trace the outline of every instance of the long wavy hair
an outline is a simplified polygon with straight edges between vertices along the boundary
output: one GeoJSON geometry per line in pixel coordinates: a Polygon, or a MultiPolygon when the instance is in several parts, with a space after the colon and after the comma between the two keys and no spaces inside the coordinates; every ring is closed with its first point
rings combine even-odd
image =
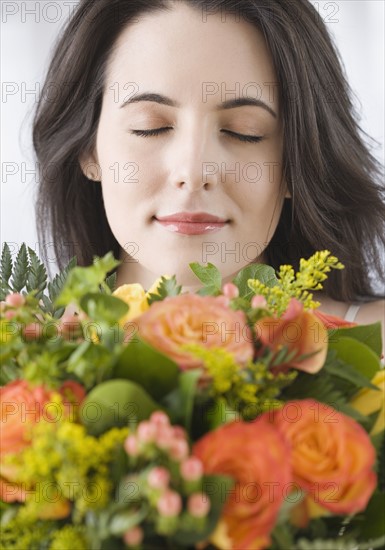
{"type": "MultiPolygon", "coordinates": [[[[278,82],[279,99],[282,110],[284,134],[283,174],[293,199],[285,201],[278,226],[265,252],[267,262],[275,268],[284,263],[291,263],[297,268],[301,257],[308,257],[317,250],[328,249],[344,263],[346,269],[332,271],[324,286],[325,294],[338,301],[370,300],[380,295],[373,284],[373,279],[384,276],[383,256],[385,248],[385,205],[381,166],[364,143],[365,134],[359,125],[341,60],[322,20],[308,0],[206,0],[182,0],[203,14],[226,13],[240,15],[262,32],[271,53],[278,82]]],[[[52,242],[59,270],[76,254],[79,266],[91,265],[95,254],[101,256],[111,250],[119,259],[120,247],[112,232],[106,217],[100,182],[90,182],[83,173],[79,163],[80,154],[89,154],[94,149],[105,83],[106,68],[117,38],[123,29],[141,13],[173,10],[173,3],[168,0],[81,0],[56,44],[33,121],[33,143],[40,170],[39,184],[35,201],[37,230],[40,242],[52,242]],[[49,92],[56,89],[55,97],[49,92]]]]}

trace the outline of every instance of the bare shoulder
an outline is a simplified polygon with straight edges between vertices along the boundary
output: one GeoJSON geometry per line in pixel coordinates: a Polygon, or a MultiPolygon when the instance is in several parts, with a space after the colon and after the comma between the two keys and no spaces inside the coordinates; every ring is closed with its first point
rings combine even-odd
{"type": "Polygon", "coordinates": [[[368,324],[380,321],[380,322],[385,323],[385,300],[379,300],[372,302],[366,303],[361,305],[356,317],[355,320],[358,324],[368,324]]]}

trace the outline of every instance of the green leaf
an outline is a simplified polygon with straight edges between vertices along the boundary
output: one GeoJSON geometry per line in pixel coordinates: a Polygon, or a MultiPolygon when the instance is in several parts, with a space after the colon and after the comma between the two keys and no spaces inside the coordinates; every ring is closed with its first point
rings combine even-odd
{"type": "Polygon", "coordinates": [[[6,295],[12,291],[11,287],[8,283],[12,273],[13,264],[12,257],[9,247],[6,241],[3,246],[2,254],[1,259],[1,264],[0,275],[1,273],[0,282],[0,300],[4,300],[6,295]]]}
{"type": "Polygon", "coordinates": [[[234,480],[231,476],[211,475],[209,476],[204,476],[202,492],[207,495],[210,500],[211,506],[204,528],[201,530],[188,528],[188,524],[185,528],[181,527],[171,538],[174,543],[173,548],[180,548],[180,545],[192,545],[208,538],[210,534],[214,531],[220,518],[223,507],[227,499],[234,484],[234,480]]]}
{"type": "Polygon", "coordinates": [[[97,383],[110,376],[112,371],[115,359],[112,353],[101,344],[96,345],[88,339],[79,344],[68,360],[67,372],[74,373],[82,382],[87,388],[91,387],[97,383]]]}
{"type": "Polygon", "coordinates": [[[122,427],[130,424],[135,425],[141,421],[148,418],[155,410],[161,409],[151,398],[144,389],[137,384],[133,382],[121,379],[114,379],[102,383],[95,387],[87,396],[83,402],[80,411],[80,415],[81,421],[91,435],[99,435],[113,427],[122,427]]]}
{"type": "Polygon", "coordinates": [[[240,416],[240,412],[231,408],[227,401],[224,397],[217,397],[212,404],[205,413],[205,421],[207,424],[207,429],[211,431],[224,424],[235,420],[239,420],[240,416]]]}
{"type": "Polygon", "coordinates": [[[178,285],[176,280],[176,276],[174,274],[171,278],[167,278],[162,275],[160,282],[157,287],[157,293],[149,293],[147,300],[150,306],[154,302],[163,300],[169,296],[176,296],[180,294],[183,286],[178,285]]]}
{"type": "Polygon", "coordinates": [[[19,378],[21,378],[22,373],[20,369],[17,365],[13,364],[7,365],[2,362],[0,372],[0,386],[2,386],[19,378]]]}
{"type": "Polygon", "coordinates": [[[183,410],[184,422],[185,427],[188,433],[190,433],[194,403],[195,396],[196,394],[198,381],[202,374],[202,369],[196,368],[184,372],[180,374],[179,379],[179,384],[181,395],[181,401],[183,410]]]}
{"type": "Polygon", "coordinates": [[[80,300],[80,307],[93,319],[103,320],[112,325],[116,322],[128,312],[129,308],[128,304],[117,297],[105,294],[87,292],[80,300]]]}
{"type": "Polygon", "coordinates": [[[148,507],[144,506],[137,511],[133,511],[129,510],[116,513],[112,517],[109,524],[109,530],[112,535],[123,535],[127,531],[140,523],[147,516],[148,512],[148,507]]]}
{"type": "Polygon", "coordinates": [[[170,392],[177,386],[179,371],[178,366],[169,358],[155,349],[146,342],[137,337],[125,346],[121,354],[117,359],[114,372],[115,377],[132,380],[143,387],[154,399],[158,400],[170,392]]]}
{"type": "Polygon", "coordinates": [[[368,541],[364,543],[358,543],[356,540],[340,538],[330,539],[322,539],[308,540],[304,538],[300,538],[296,543],[295,549],[298,550],[373,550],[379,548],[383,548],[385,541],[385,536],[377,539],[368,541]]]}
{"type": "Polygon", "coordinates": [[[306,550],[322,550],[326,549],[333,550],[337,549],[346,550],[371,550],[375,548],[383,548],[385,540],[385,502],[384,495],[380,493],[376,490],[371,497],[366,507],[363,511],[350,516],[341,517],[338,522],[338,517],[332,516],[324,519],[327,526],[327,532],[320,536],[315,536],[310,528],[318,521],[316,520],[311,521],[305,535],[308,540],[301,538],[297,542],[299,548],[306,550]]]}
{"type": "Polygon", "coordinates": [[[209,262],[206,267],[202,265],[197,262],[193,262],[188,264],[194,273],[198,278],[205,286],[197,292],[200,295],[216,295],[221,294],[222,281],[222,277],[220,272],[216,266],[209,262]]]}
{"type": "Polygon", "coordinates": [[[278,280],[275,274],[275,270],[270,266],[259,264],[250,264],[241,270],[233,280],[233,282],[239,289],[240,296],[248,300],[250,300],[254,294],[248,285],[248,279],[257,279],[269,287],[272,287],[278,284],[278,280]]]}
{"type": "Polygon", "coordinates": [[[370,388],[375,390],[379,390],[379,388],[371,383],[369,379],[356,370],[356,368],[347,363],[340,361],[332,361],[330,362],[326,361],[323,368],[330,374],[334,376],[345,380],[351,383],[357,388],[361,388],[365,387],[370,388]]]}
{"type": "Polygon", "coordinates": [[[272,550],[287,550],[292,548],[296,548],[293,541],[293,530],[290,524],[281,522],[275,525],[275,527],[271,534],[273,544],[272,545],[272,550]]]}
{"type": "Polygon", "coordinates": [[[29,259],[31,264],[27,279],[26,288],[28,292],[33,292],[31,291],[37,290],[35,297],[39,300],[42,296],[47,284],[47,274],[46,269],[44,265],[39,259],[35,252],[28,246],[29,259]]]}
{"type": "Polygon", "coordinates": [[[69,272],[77,265],[77,260],[75,255],[68,263],[63,270],[54,277],[53,281],[48,283],[48,299],[44,294],[42,298],[44,305],[45,311],[53,316],[57,319],[63,314],[65,308],[57,308],[54,306],[54,302],[61,292],[66,282],[69,272]]]}
{"type": "Polygon", "coordinates": [[[365,344],[349,337],[344,337],[340,336],[337,342],[329,342],[329,349],[337,351],[337,357],[354,368],[357,372],[370,380],[375,374],[381,366],[379,358],[373,350],[365,344]]]}
{"type": "Polygon", "coordinates": [[[377,452],[377,466],[378,482],[378,486],[379,490],[383,493],[385,492],[385,432],[382,431],[371,437],[372,442],[377,452]]]}
{"type": "Polygon", "coordinates": [[[344,327],[329,330],[329,341],[332,343],[337,343],[340,337],[349,337],[359,341],[364,344],[365,344],[374,351],[377,356],[380,357],[382,352],[382,344],[381,323],[379,322],[367,325],[362,325],[351,327],[344,327]]]}
{"type": "Polygon", "coordinates": [[[63,288],[61,292],[55,301],[55,306],[66,306],[72,302],[79,303],[84,294],[89,292],[94,293],[100,293],[100,285],[105,284],[106,274],[122,262],[115,260],[112,252],[108,252],[103,258],[94,257],[94,262],[92,266],[84,267],[74,267],[69,273],[63,288]]]}
{"type": "Polygon", "coordinates": [[[363,415],[350,406],[348,402],[349,397],[340,390],[335,378],[322,369],[318,374],[309,374],[304,372],[300,372],[292,384],[284,388],[279,399],[288,400],[306,399],[311,398],[328,405],[338,411],[351,417],[368,429],[371,423],[371,419],[363,415]]]}
{"type": "Polygon", "coordinates": [[[113,273],[107,277],[105,281],[111,293],[115,290],[116,286],[117,272],[115,272],[113,273]]]}
{"type": "Polygon", "coordinates": [[[109,538],[101,540],[98,538],[95,544],[96,545],[92,547],[92,550],[95,550],[95,548],[98,550],[122,550],[122,541],[121,537],[117,538],[118,537],[109,537],[109,538]]]}
{"type": "Polygon", "coordinates": [[[19,250],[15,263],[13,271],[11,284],[14,292],[20,292],[25,286],[27,281],[29,266],[26,244],[23,242],[19,250]]]}

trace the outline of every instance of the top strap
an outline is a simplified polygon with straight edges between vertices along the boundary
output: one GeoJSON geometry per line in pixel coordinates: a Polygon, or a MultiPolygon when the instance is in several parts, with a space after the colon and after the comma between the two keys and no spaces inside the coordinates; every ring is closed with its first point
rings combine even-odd
{"type": "Polygon", "coordinates": [[[349,322],[354,322],[354,321],[359,310],[361,306],[361,304],[351,304],[349,307],[345,316],[344,319],[349,322]]]}

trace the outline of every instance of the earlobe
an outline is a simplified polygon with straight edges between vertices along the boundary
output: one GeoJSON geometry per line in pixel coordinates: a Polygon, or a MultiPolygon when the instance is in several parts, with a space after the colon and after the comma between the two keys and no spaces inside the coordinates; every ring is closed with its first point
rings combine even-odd
{"type": "Polygon", "coordinates": [[[82,171],[86,178],[93,181],[101,181],[101,171],[100,166],[96,159],[95,155],[91,154],[92,155],[83,156],[79,157],[79,163],[82,171]]]}

